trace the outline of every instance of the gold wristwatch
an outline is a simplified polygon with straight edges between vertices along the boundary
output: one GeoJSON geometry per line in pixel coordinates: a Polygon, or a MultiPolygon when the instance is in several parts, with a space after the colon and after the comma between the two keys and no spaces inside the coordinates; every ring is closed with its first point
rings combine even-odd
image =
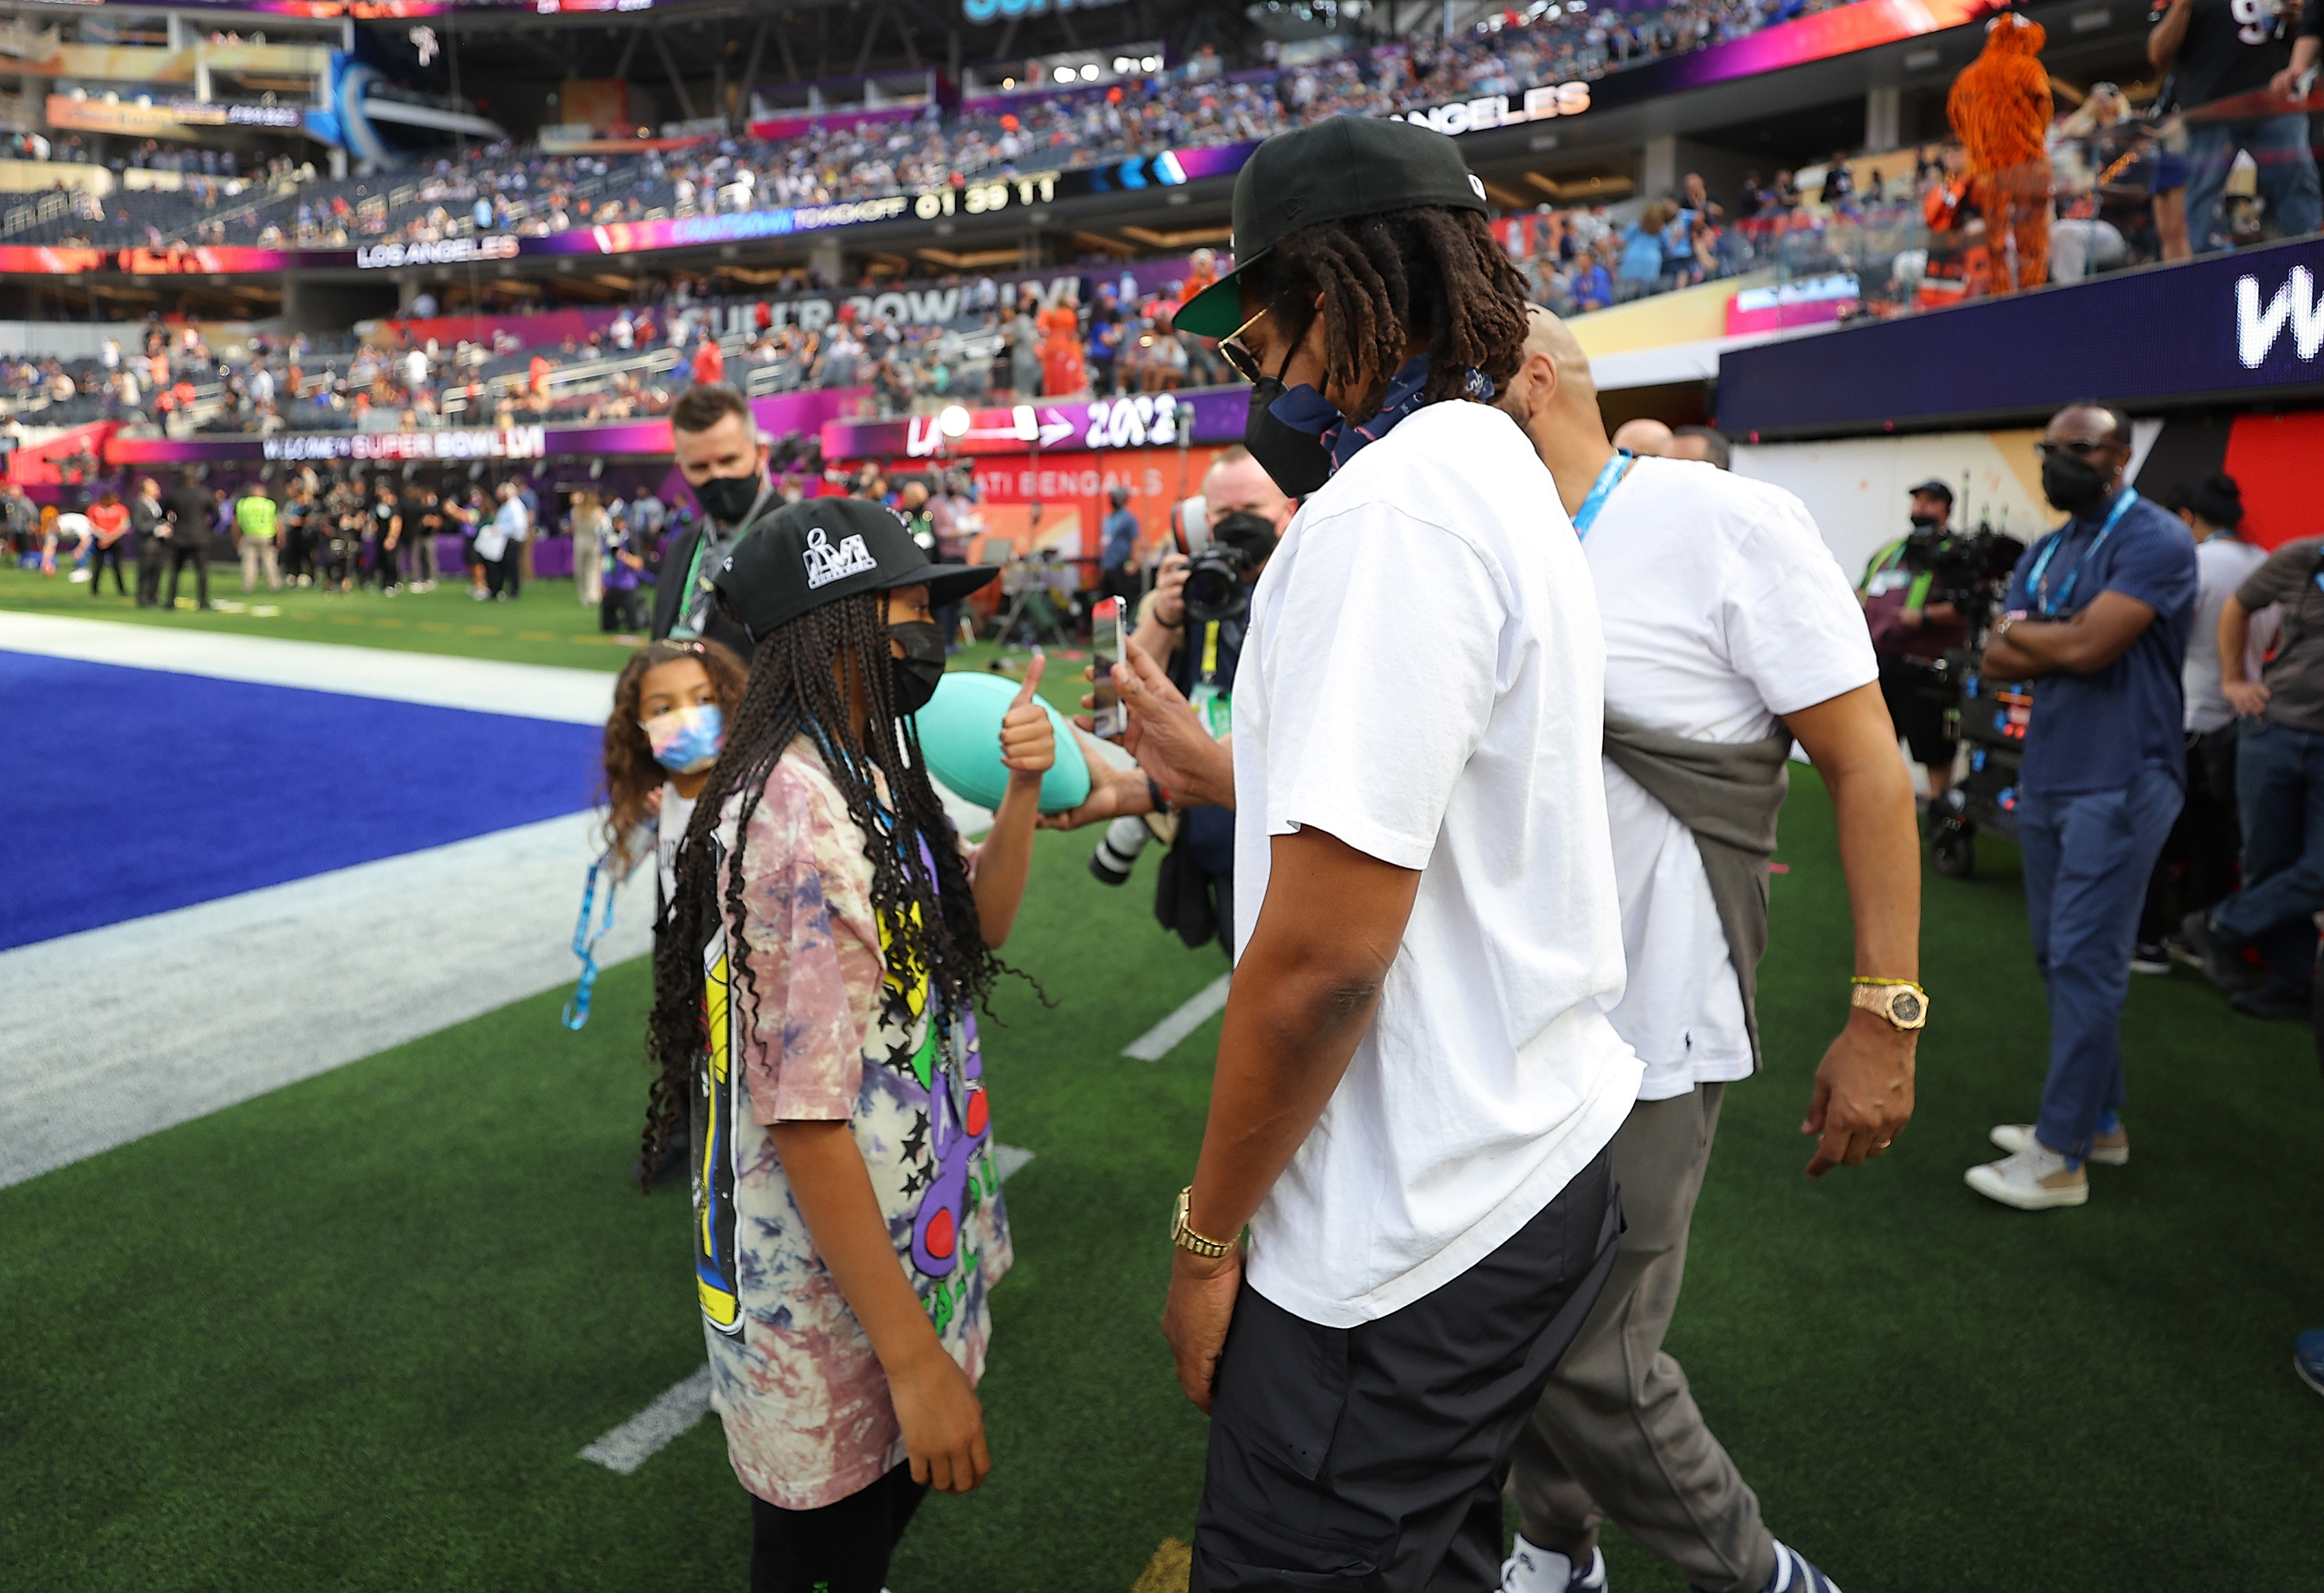
{"type": "Polygon", "coordinates": [[[1171,1230],[1171,1238],[1174,1245],[1194,1255],[1207,1259],[1216,1259],[1226,1255],[1234,1246],[1230,1242],[1222,1242],[1202,1236],[1191,1228],[1188,1222],[1191,1190],[1189,1186],[1177,1196],[1171,1230]]]}
{"type": "Polygon", "coordinates": [[[1858,977],[1852,980],[1851,1006],[1874,1012],[1900,1030],[1914,1031],[1925,1026],[1928,997],[1925,991],[1914,981],[1858,977]]]}

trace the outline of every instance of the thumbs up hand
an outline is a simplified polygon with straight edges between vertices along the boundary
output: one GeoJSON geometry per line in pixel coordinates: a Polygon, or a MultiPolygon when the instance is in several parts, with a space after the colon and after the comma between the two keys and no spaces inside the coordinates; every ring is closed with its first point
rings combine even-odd
{"type": "Polygon", "coordinates": [[[1046,665],[1046,656],[1037,650],[1028,666],[1021,686],[1004,716],[1000,731],[1001,759],[1010,772],[1011,783],[1038,784],[1056,761],[1054,735],[1048,716],[1035,696],[1046,665]]]}

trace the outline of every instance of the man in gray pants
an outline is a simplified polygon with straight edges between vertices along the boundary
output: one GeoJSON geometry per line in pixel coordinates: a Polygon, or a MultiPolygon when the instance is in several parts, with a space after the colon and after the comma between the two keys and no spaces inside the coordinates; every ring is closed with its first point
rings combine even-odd
{"type": "Polygon", "coordinates": [[[1605,1589],[1598,1529],[1609,1518],[1708,1593],[1830,1593],[1831,1581],[1761,1522],[1757,1500],[1707,1425],[1663,1339],[1680,1295],[1692,1213],[1704,1177],[1724,1088],[1757,1070],[1756,968],[1766,938],[1767,868],[1794,738],[1808,752],[1832,798],[1856,926],[1855,980],[1831,980],[1848,1021],[1820,1065],[1805,1126],[1819,1138],[1809,1177],[1884,1153],[1911,1116],[1915,1036],[1927,1005],[1918,984],[1919,851],[1911,785],[1880,691],[1869,636],[1848,580],[1796,497],[1707,464],[1620,454],[1607,440],[1585,356],[1556,318],[1536,308],[1525,361],[1498,402],[1520,422],[1552,473],[1594,578],[1607,650],[1605,778],[1629,980],[1609,1019],[1646,1065],[1637,1102],[1611,1146],[1626,1226],[1607,1285],[1556,1368],[1519,1441],[1511,1484],[1522,1530],[1502,1577],[1507,1593],[1605,1589]]]}

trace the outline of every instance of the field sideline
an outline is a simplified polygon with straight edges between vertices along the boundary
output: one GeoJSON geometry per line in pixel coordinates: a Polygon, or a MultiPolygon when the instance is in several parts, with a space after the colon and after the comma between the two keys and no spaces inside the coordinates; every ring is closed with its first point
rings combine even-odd
{"type": "MultiPolygon", "coordinates": [[[[677,1191],[641,1199],[625,1181],[640,1110],[644,966],[609,971],[588,1031],[567,1034],[549,993],[0,1192],[0,1583],[5,1588],[591,1589],[740,1583],[749,1517],[710,1421],[623,1477],[576,1456],[701,1363],[677,1191]]],[[[1936,1021],[1923,1048],[1920,1116],[1884,1163],[1808,1185],[1798,1122],[1813,1066],[1842,1009],[1849,935],[1828,801],[1803,770],[1786,811],[1761,999],[1769,1075],[1731,1090],[1672,1345],[1778,1532],[1857,1593],[2016,1584],[2061,1593],[2152,1585],[2198,1564],[2205,1584],[2263,1593],[2318,1586],[2313,1478],[2324,1462],[2324,1410],[2288,1367],[2292,1333],[2324,1322],[2315,1148],[2324,1133],[2324,1088],[2306,1030],[2240,1019],[2190,975],[2134,981],[2128,1023],[2134,1162],[2097,1172],[2087,1209],[2030,1217],[1986,1206],[1960,1184],[1992,1123],[2030,1116],[2042,1074],[2042,1015],[2010,848],[1985,844],[1976,881],[1929,879],[1925,957],[1936,1021]]],[[[1216,1019],[1153,1063],[1118,1052],[1222,971],[1218,951],[1186,952],[1150,919],[1151,857],[1125,892],[1090,880],[1090,835],[1044,836],[1010,958],[1057,1003],[1005,984],[986,1042],[998,1138],[1035,1153],[1007,1186],[1019,1261],[996,1295],[995,1357],[983,1393],[999,1468],[980,1496],[929,1503],[890,1576],[895,1593],[1126,1593],[1192,1524],[1206,1428],[1176,1393],[1158,1333],[1167,1209],[1198,1144],[1216,1019]]],[[[1678,1579],[1609,1533],[1615,1588],[1678,1593],[1678,1579]]],[[[12,575],[0,603],[79,614],[114,602],[30,603],[12,575]]]]}

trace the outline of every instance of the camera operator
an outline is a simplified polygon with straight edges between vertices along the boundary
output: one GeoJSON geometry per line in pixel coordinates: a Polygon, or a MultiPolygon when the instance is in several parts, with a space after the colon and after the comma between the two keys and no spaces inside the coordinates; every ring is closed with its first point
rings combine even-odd
{"type": "MultiPolygon", "coordinates": [[[[673,542],[658,570],[650,633],[654,640],[707,637],[747,658],[752,650],[747,634],[713,610],[711,585],[726,558],[758,517],[779,506],[780,501],[769,478],[770,447],[760,435],[747,401],[730,384],[706,384],[691,387],[679,397],[670,412],[675,464],[704,512],[695,525],[673,542]]],[[[640,550],[650,554],[650,539],[640,550]]]]}
{"type": "Polygon", "coordinates": [[[1983,656],[1982,672],[1996,680],[2034,682],[2015,813],[2033,949],[2045,983],[2051,1031],[2050,1061],[2038,1122],[1997,1125],[1990,1137],[2010,1155],[1966,1172],[1971,1189],[2000,1203],[2028,1210],[2085,1205],[2089,1192],[2084,1160],[2127,1158],[2119,1026],[2137,922],[2154,861],[2182,804],[2185,765],[2181,673],[2197,594],[2197,554],[2182,523],[2124,484],[2133,444],[2129,419],[2110,406],[2079,403],[2058,412],[2037,445],[2044,497],[2070,517],[2021,558],[1983,656]]]}
{"type": "MultiPolygon", "coordinates": [[[[1176,551],[1166,558],[1132,641],[1199,716],[1212,739],[1224,742],[1231,734],[1231,698],[1246,629],[1250,595],[1296,506],[1246,449],[1237,445],[1221,451],[1205,473],[1202,491],[1210,539],[1193,557],[1176,551]]],[[[1157,881],[1157,916],[1192,947],[1216,938],[1232,952],[1234,816],[1231,806],[1188,803],[1180,792],[1176,833],[1157,881]]],[[[1139,845],[1135,832],[1124,829],[1118,844],[1110,831],[1111,867],[1099,876],[1119,884],[1139,845]]]]}
{"type": "Polygon", "coordinates": [[[1967,627],[1960,607],[1941,597],[1931,601],[1939,552],[1949,542],[1954,495],[1944,482],[1932,478],[1909,489],[1910,533],[1886,545],[1868,565],[1858,591],[1879,666],[1879,684],[1892,720],[1926,773],[1926,797],[1932,805],[1951,783],[1957,746],[1946,720],[1953,691],[1940,666],[1946,655],[1966,645],[1967,627]]]}
{"type": "MultiPolygon", "coordinates": [[[[1878,669],[1845,576],[1798,498],[1699,462],[1630,455],[1608,440],[1587,357],[1563,322],[1536,306],[1522,362],[1498,403],[1521,424],[1552,476],[1590,566],[1606,651],[1602,773],[1628,981],[1607,1015],[1645,1065],[1635,1104],[1611,1146],[1627,1223],[1608,1285],[1550,1377],[1517,1447],[1511,1486],[1521,1533],[1502,1580],[1507,1593],[1605,1587],[1598,1526],[1608,1518],[1708,1593],[1824,1592],[1831,1582],[1769,1532],[1754,1495],[1690,1396],[1682,1367],[1664,1350],[1725,1090],[1761,1067],[1755,975],[1767,940],[1767,866],[1795,737],[1830,789],[1855,931],[1854,979],[1831,973],[1831,1002],[1845,1017],[1819,1065],[1803,1128],[1819,1138],[1807,1176],[1883,1154],[1912,1116],[1917,1036],[1928,1003],[1918,984],[1919,872],[1910,788],[1877,683],[1878,669]]],[[[1542,516],[1543,534],[1561,535],[1555,515],[1542,516]]]]}

